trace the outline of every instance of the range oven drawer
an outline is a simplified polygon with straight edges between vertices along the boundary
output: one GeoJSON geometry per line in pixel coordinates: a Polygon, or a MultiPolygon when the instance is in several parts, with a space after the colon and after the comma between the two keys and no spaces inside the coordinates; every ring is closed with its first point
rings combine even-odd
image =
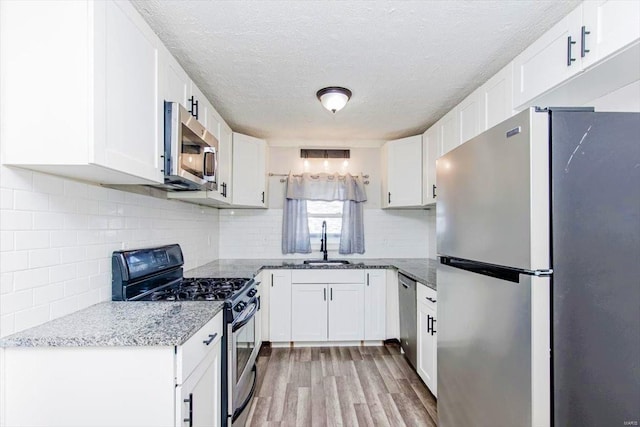
{"type": "Polygon", "coordinates": [[[176,373],[178,384],[182,384],[185,379],[193,372],[198,365],[206,356],[208,352],[223,336],[223,312],[221,311],[204,326],[200,329],[187,341],[177,349],[178,369],[176,373]]]}

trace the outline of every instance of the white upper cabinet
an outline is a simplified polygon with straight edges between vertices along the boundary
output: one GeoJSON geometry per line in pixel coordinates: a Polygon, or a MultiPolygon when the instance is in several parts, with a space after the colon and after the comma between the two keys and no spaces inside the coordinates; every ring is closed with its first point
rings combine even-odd
{"type": "Polygon", "coordinates": [[[233,133],[233,164],[232,168],[233,196],[233,206],[256,207],[266,207],[267,194],[266,193],[266,141],[249,136],[237,133],[233,133]]]}
{"type": "Polygon", "coordinates": [[[112,2],[69,1],[65,2],[1,2],[0,40],[2,85],[0,91],[3,150],[5,163],[95,182],[114,184],[150,184],[163,182],[162,161],[163,143],[161,130],[162,112],[158,110],[158,53],[159,39],[128,2],[112,2]],[[32,113],[34,101],[43,113],[34,122],[32,113]],[[25,145],[24,136],[28,128],[30,142],[25,145]]]}
{"type": "MultiPolygon", "coordinates": [[[[640,2],[623,0],[590,0],[582,3],[528,48],[514,60],[514,108],[520,110],[534,104],[537,98],[564,83],[572,77],[610,57],[640,39],[640,2]]],[[[621,72],[606,70],[597,78],[609,84],[598,82],[597,86],[602,86],[600,95],[628,83],[629,77],[617,76],[621,72]]],[[[570,91],[565,91],[560,98],[545,98],[544,100],[560,101],[567,105],[575,102],[570,91]]]]}
{"type": "Polygon", "coordinates": [[[440,149],[439,156],[443,155],[455,148],[460,144],[458,109],[458,105],[455,108],[451,110],[441,119],[437,122],[435,126],[438,126],[438,132],[440,140],[440,149]]]}
{"type": "Polygon", "coordinates": [[[484,107],[481,90],[477,89],[463,101],[459,104],[458,109],[459,130],[460,142],[463,143],[479,134],[483,130],[484,124],[484,107]]]}
{"type": "Polygon", "coordinates": [[[505,120],[513,115],[513,63],[510,63],[497,73],[484,84],[479,89],[482,98],[484,114],[480,132],[488,129],[505,120]]]}
{"type": "Polygon", "coordinates": [[[159,71],[160,95],[163,109],[165,101],[172,102],[178,102],[186,108],[190,108],[187,101],[191,88],[191,81],[188,75],[175,59],[164,46],[161,46],[159,53],[159,71]]]}
{"type": "Polygon", "coordinates": [[[223,199],[227,202],[232,201],[232,176],[233,142],[233,133],[230,127],[223,122],[220,123],[219,151],[220,153],[218,157],[218,192],[223,199]]]}
{"type": "Polygon", "coordinates": [[[526,107],[531,100],[581,71],[580,52],[580,32],[582,20],[582,6],[581,4],[514,59],[514,105],[517,109],[526,107]]]}
{"type": "Polygon", "coordinates": [[[422,139],[421,135],[417,135],[410,137],[389,141],[385,144],[386,156],[386,183],[382,186],[387,190],[383,197],[383,207],[413,207],[422,205],[422,139]]]}
{"type": "Polygon", "coordinates": [[[581,38],[580,51],[584,68],[603,59],[640,38],[640,2],[636,0],[591,0],[583,2],[583,23],[584,29],[581,29],[581,38]]]}
{"type": "Polygon", "coordinates": [[[439,156],[439,148],[440,144],[438,131],[439,127],[435,125],[430,128],[422,135],[423,151],[423,204],[428,205],[436,202],[436,161],[439,156]]]}

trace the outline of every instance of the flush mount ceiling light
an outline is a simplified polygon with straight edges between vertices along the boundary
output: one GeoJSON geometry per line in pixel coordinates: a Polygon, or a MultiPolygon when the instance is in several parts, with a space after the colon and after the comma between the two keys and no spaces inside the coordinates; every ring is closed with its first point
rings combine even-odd
{"type": "Polygon", "coordinates": [[[343,108],[347,103],[352,95],[352,92],[348,89],[341,87],[327,87],[319,90],[317,93],[317,97],[324,107],[325,108],[335,114],[335,113],[343,108]]]}

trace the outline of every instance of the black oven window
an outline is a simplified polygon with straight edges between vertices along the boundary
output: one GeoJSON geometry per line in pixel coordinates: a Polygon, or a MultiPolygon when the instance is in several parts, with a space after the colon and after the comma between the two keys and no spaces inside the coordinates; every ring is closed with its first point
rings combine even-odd
{"type": "Polygon", "coordinates": [[[240,329],[234,333],[236,342],[236,376],[235,381],[238,382],[241,376],[247,367],[247,366],[255,345],[255,317],[240,329]]]}

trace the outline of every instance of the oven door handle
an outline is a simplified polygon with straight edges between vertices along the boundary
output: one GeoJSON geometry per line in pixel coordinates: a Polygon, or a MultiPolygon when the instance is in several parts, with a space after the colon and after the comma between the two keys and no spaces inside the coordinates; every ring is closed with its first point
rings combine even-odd
{"type": "Polygon", "coordinates": [[[252,371],[255,373],[253,383],[250,392],[244,402],[234,412],[232,418],[233,423],[240,415],[251,401],[254,394],[257,382],[257,366],[255,363],[252,369],[252,371]]]}
{"type": "Polygon", "coordinates": [[[236,331],[248,323],[256,313],[258,309],[258,304],[254,302],[249,310],[244,312],[242,316],[235,322],[237,323],[232,324],[232,332],[236,331]]]}

